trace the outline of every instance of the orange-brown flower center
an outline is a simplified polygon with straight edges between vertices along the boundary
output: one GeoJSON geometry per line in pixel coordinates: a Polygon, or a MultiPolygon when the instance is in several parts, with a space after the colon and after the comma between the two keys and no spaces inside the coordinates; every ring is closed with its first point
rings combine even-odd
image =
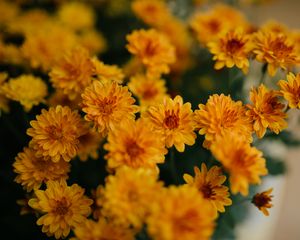
{"type": "Polygon", "coordinates": [[[129,140],[126,145],[126,151],[129,156],[131,157],[129,158],[137,158],[135,157],[139,156],[144,153],[144,149],[140,147],[136,141],[134,140],[129,140]]]}
{"type": "Polygon", "coordinates": [[[169,128],[170,129],[174,129],[178,127],[179,125],[179,117],[177,112],[176,114],[173,110],[171,111],[167,110],[165,113],[164,123],[165,127],[169,128]]]}
{"type": "Polygon", "coordinates": [[[208,22],[208,26],[211,32],[214,33],[218,33],[220,30],[220,22],[219,22],[215,20],[212,20],[208,22]]]}
{"type": "Polygon", "coordinates": [[[157,95],[158,91],[157,89],[151,86],[148,87],[148,89],[147,87],[143,93],[143,98],[147,100],[147,99],[151,99],[155,96],[157,95]]]}
{"type": "Polygon", "coordinates": [[[195,230],[195,226],[194,222],[199,220],[198,217],[197,213],[193,210],[189,210],[191,211],[187,211],[183,216],[179,216],[176,220],[175,218],[176,228],[177,229],[182,233],[183,232],[192,232],[195,230]]]}
{"type": "Polygon", "coordinates": [[[266,206],[271,201],[271,197],[265,194],[257,194],[253,197],[252,202],[253,204],[259,208],[266,206]]]}
{"type": "Polygon", "coordinates": [[[226,49],[228,52],[233,54],[240,50],[244,45],[244,43],[237,39],[233,39],[235,38],[228,40],[226,45],[226,49]]]}
{"type": "Polygon", "coordinates": [[[150,41],[147,41],[146,43],[145,50],[145,54],[148,56],[154,56],[156,54],[157,50],[157,46],[154,42],[150,41]]]}
{"type": "Polygon", "coordinates": [[[116,98],[114,97],[110,97],[112,98],[105,98],[98,102],[98,108],[99,110],[102,114],[107,116],[108,115],[112,114],[115,108],[116,98]]]}
{"type": "Polygon", "coordinates": [[[70,204],[68,202],[65,198],[60,199],[62,200],[56,201],[56,206],[55,211],[54,209],[55,214],[60,215],[62,216],[67,214],[69,210],[70,204]]]}
{"type": "Polygon", "coordinates": [[[212,187],[210,183],[209,183],[202,185],[200,189],[201,193],[202,191],[203,197],[208,199],[212,198],[215,194],[212,187]]]}
{"type": "Polygon", "coordinates": [[[52,125],[52,126],[47,127],[46,130],[48,133],[50,138],[56,140],[61,140],[64,136],[64,132],[62,127],[60,127],[52,125]]]}
{"type": "Polygon", "coordinates": [[[283,39],[278,39],[271,43],[271,49],[277,57],[282,58],[286,57],[287,56],[292,52],[293,48],[292,46],[287,46],[283,39]]]}

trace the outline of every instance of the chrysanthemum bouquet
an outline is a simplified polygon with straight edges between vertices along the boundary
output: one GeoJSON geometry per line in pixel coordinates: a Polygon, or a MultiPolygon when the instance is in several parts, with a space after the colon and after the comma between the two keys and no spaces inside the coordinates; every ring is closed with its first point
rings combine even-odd
{"type": "Polygon", "coordinates": [[[1,201],[1,226],[11,239],[50,238],[123,240],[132,239],[177,240],[234,239],[234,228],[245,216],[252,203],[267,216],[271,207],[272,189],[259,193],[256,188],[268,174],[278,174],[284,171],[284,163],[275,159],[261,147],[268,141],[280,141],[288,145],[299,143],[290,132],[285,130],[288,126],[288,112],[300,108],[300,75],[296,70],[300,63],[300,33],[279,23],[271,22],[258,26],[248,20],[239,9],[242,5],[208,4],[198,1],[128,0],[100,1],[70,1],[56,0],[40,1],[20,0],[15,2],[1,1],[0,6],[0,80],[1,184],[5,184],[1,201]]]}

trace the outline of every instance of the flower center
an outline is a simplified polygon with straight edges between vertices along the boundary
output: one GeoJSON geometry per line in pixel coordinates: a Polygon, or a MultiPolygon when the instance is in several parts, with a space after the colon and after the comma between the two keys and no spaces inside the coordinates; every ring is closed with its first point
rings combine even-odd
{"type": "Polygon", "coordinates": [[[67,214],[69,210],[69,205],[66,199],[64,198],[60,199],[62,200],[56,201],[56,206],[55,211],[54,209],[55,214],[62,216],[67,214]]]}
{"type": "Polygon", "coordinates": [[[130,140],[126,145],[126,150],[127,154],[131,157],[129,158],[135,158],[140,155],[144,152],[143,148],[142,148],[137,144],[135,140],[130,140]]]}
{"type": "Polygon", "coordinates": [[[143,93],[143,98],[146,99],[152,99],[156,94],[157,96],[158,91],[157,89],[150,86],[151,87],[149,87],[146,89],[145,90],[143,93]]]}
{"type": "Polygon", "coordinates": [[[99,102],[98,103],[98,108],[100,112],[104,115],[108,115],[112,114],[115,108],[115,101],[116,103],[115,97],[113,98],[109,98],[111,99],[105,98],[99,102]]]}
{"type": "Polygon", "coordinates": [[[61,127],[53,126],[49,126],[46,130],[48,133],[51,139],[57,140],[61,140],[64,136],[64,132],[62,128],[61,127]]]}
{"type": "Polygon", "coordinates": [[[260,208],[261,207],[263,207],[267,205],[271,200],[272,199],[268,196],[261,194],[256,196],[255,196],[252,201],[253,204],[254,202],[254,205],[260,208]]]}
{"type": "Polygon", "coordinates": [[[148,56],[154,56],[156,53],[157,48],[156,47],[156,43],[155,45],[152,41],[148,41],[146,44],[145,50],[145,54],[148,56]]]}
{"type": "Polygon", "coordinates": [[[226,48],[228,52],[233,54],[234,53],[235,53],[241,49],[244,45],[244,43],[236,39],[231,39],[227,42],[226,47],[226,48]]]}
{"type": "Polygon", "coordinates": [[[212,21],[209,21],[208,25],[212,33],[216,33],[219,32],[220,28],[220,24],[219,22],[215,20],[210,20],[212,21]]]}
{"type": "Polygon", "coordinates": [[[207,183],[207,184],[202,185],[200,189],[200,190],[202,193],[204,197],[204,198],[208,198],[208,199],[213,197],[216,194],[213,191],[212,186],[211,188],[211,184],[207,183]]]}
{"type": "Polygon", "coordinates": [[[179,119],[178,114],[174,113],[174,112],[172,109],[171,113],[168,109],[165,113],[164,125],[168,128],[170,129],[174,129],[178,127],[179,125],[179,119]]]}

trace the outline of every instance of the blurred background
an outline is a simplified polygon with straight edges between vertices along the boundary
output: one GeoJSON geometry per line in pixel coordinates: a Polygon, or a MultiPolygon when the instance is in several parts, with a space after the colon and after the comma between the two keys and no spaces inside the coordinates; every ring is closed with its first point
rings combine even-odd
{"type": "MultiPolygon", "coordinates": [[[[299,229],[300,215],[299,205],[300,197],[300,189],[299,185],[300,175],[300,151],[299,147],[292,148],[288,148],[274,145],[271,150],[276,154],[280,154],[285,161],[287,170],[286,174],[274,177],[270,176],[267,177],[260,189],[263,190],[273,187],[274,202],[274,206],[271,210],[269,217],[265,217],[254,209],[250,210],[249,218],[238,228],[238,239],[243,240],[281,240],[285,239],[290,240],[296,240],[300,239],[300,227],[299,229]]],[[[257,6],[246,6],[245,11],[250,20],[257,24],[261,24],[268,20],[272,19],[282,23],[291,28],[300,28],[299,14],[300,12],[300,0],[273,0],[265,4],[257,6]]],[[[292,132],[300,136],[299,119],[299,112],[295,111],[291,111],[289,116],[290,120],[290,128],[292,132]]]]}

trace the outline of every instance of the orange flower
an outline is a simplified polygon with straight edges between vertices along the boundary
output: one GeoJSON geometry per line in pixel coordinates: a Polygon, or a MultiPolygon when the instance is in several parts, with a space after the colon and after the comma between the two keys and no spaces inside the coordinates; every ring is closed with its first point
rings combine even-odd
{"type": "Polygon", "coordinates": [[[166,3],[164,1],[160,0],[136,0],[131,2],[131,7],[136,16],[141,19],[147,24],[151,25],[152,26],[158,26],[162,24],[165,20],[171,16],[171,14],[166,3]]]}
{"type": "Polygon", "coordinates": [[[58,162],[54,162],[49,159],[35,156],[35,151],[30,148],[24,148],[22,152],[18,153],[18,154],[13,165],[14,169],[14,172],[18,174],[14,181],[20,184],[28,191],[35,190],[39,189],[43,182],[46,182],[50,180],[54,180],[67,179],[68,177],[68,173],[70,169],[70,164],[62,160],[58,162]]]}
{"type": "Polygon", "coordinates": [[[269,32],[260,31],[254,35],[254,49],[253,51],[256,55],[256,60],[260,62],[267,63],[268,65],[268,72],[270,76],[274,76],[278,68],[281,68],[285,70],[290,68],[298,64],[300,60],[296,53],[295,46],[291,38],[288,37],[284,34],[278,34],[273,32],[267,31],[269,32]]]}
{"type": "Polygon", "coordinates": [[[155,240],[180,240],[184,239],[191,240],[203,240],[210,239],[214,229],[215,212],[211,207],[209,203],[205,201],[200,193],[194,188],[186,185],[177,187],[172,186],[160,193],[158,200],[150,205],[150,213],[147,222],[147,230],[151,238],[155,240]]]}
{"type": "Polygon", "coordinates": [[[108,161],[108,167],[112,169],[126,165],[133,168],[138,168],[140,167],[156,169],[157,167],[156,163],[163,163],[165,159],[164,155],[167,153],[163,143],[163,136],[159,137],[151,128],[151,126],[147,122],[140,120],[135,122],[133,121],[128,124],[121,124],[121,126],[114,131],[108,134],[108,143],[104,145],[104,149],[108,151],[108,153],[105,157],[108,161]]]}
{"type": "Polygon", "coordinates": [[[95,56],[92,60],[94,74],[98,76],[96,77],[101,81],[114,81],[120,84],[123,82],[124,76],[122,69],[119,68],[115,65],[109,65],[105,64],[97,59],[95,56]]]}
{"type": "Polygon", "coordinates": [[[143,117],[150,122],[156,132],[164,137],[166,147],[169,148],[174,145],[179,152],[183,152],[185,148],[185,144],[189,145],[193,145],[195,143],[196,135],[194,132],[195,124],[194,126],[193,113],[190,103],[183,103],[183,99],[179,96],[177,96],[173,99],[169,98],[165,98],[163,102],[153,106],[149,107],[147,111],[143,117]]]}
{"type": "Polygon", "coordinates": [[[139,98],[139,100],[142,110],[146,110],[149,106],[156,104],[161,101],[166,97],[168,96],[166,93],[167,90],[165,86],[165,80],[151,76],[143,75],[141,73],[130,78],[130,82],[127,84],[129,88],[129,89],[133,94],[139,98]]]}
{"type": "Polygon", "coordinates": [[[267,89],[262,83],[257,89],[253,88],[250,92],[250,99],[253,103],[252,105],[248,104],[247,106],[249,109],[246,114],[252,119],[253,123],[253,128],[259,138],[261,138],[265,135],[267,127],[268,128],[277,134],[282,130],[287,127],[287,123],[284,119],[288,116],[283,111],[285,106],[279,101],[278,97],[281,94],[277,91],[267,89]]]}
{"type": "Polygon", "coordinates": [[[248,72],[249,64],[249,60],[248,60],[252,45],[249,39],[249,35],[245,34],[241,29],[229,31],[226,35],[222,36],[216,40],[208,43],[208,47],[211,53],[214,54],[213,60],[217,60],[216,61],[214,68],[218,70],[225,66],[229,68],[236,66],[241,69],[242,69],[245,74],[248,72]]]}
{"type": "Polygon", "coordinates": [[[287,81],[283,80],[280,80],[278,83],[279,87],[280,85],[281,91],[279,91],[283,94],[284,98],[288,101],[290,109],[291,108],[300,108],[300,74],[299,72],[296,76],[292,73],[289,73],[287,76],[287,81]]]}
{"type": "Polygon", "coordinates": [[[147,68],[149,74],[153,74],[158,75],[164,73],[169,73],[170,69],[169,70],[169,65],[175,62],[176,58],[175,53],[175,48],[171,44],[168,38],[163,34],[153,29],[147,30],[141,29],[143,30],[134,30],[131,34],[127,36],[128,44],[126,46],[129,52],[137,56],[140,60],[147,68]]]}
{"type": "Polygon", "coordinates": [[[99,81],[94,81],[91,85],[86,88],[82,95],[82,110],[86,113],[85,118],[88,121],[92,121],[94,125],[98,130],[101,134],[106,135],[108,131],[113,130],[122,122],[132,120],[135,118],[135,113],[138,112],[138,107],[134,105],[135,100],[131,97],[131,93],[129,92],[127,87],[123,87],[119,85],[115,82],[108,81],[103,83],[99,81]]]}
{"type": "Polygon", "coordinates": [[[262,156],[262,152],[255,148],[256,147],[251,147],[249,143],[244,140],[237,134],[230,134],[218,138],[211,146],[211,150],[216,159],[220,161],[224,167],[229,173],[230,177],[229,176],[230,187],[233,194],[240,192],[244,196],[248,195],[249,184],[260,184],[261,181],[260,176],[265,176],[268,172],[266,166],[266,161],[262,156]]]}
{"type": "Polygon", "coordinates": [[[27,129],[27,134],[32,137],[32,139],[29,144],[36,152],[37,157],[50,157],[52,161],[57,162],[61,160],[69,161],[76,156],[78,149],[79,142],[79,138],[82,134],[84,125],[82,120],[79,114],[75,111],[73,111],[68,107],[56,106],[58,107],[51,107],[48,111],[43,109],[41,114],[36,116],[37,120],[33,120],[30,122],[31,128],[27,129]]]}
{"type": "Polygon", "coordinates": [[[85,87],[86,87],[92,82],[93,66],[88,52],[85,48],[77,47],[65,53],[64,57],[58,61],[56,65],[52,69],[49,75],[54,87],[63,91],[63,93],[68,95],[72,99],[76,98],[77,96],[81,94],[85,87]]]}
{"type": "Polygon", "coordinates": [[[35,193],[36,197],[29,200],[29,205],[36,210],[40,211],[43,215],[37,220],[37,225],[43,225],[42,232],[46,233],[49,237],[54,235],[56,239],[64,238],[68,236],[70,232],[70,229],[82,224],[87,218],[91,211],[90,205],[94,202],[85,196],[84,195],[84,189],[76,184],[69,186],[68,187],[66,181],[60,180],[62,181],[48,181],[46,190],[36,190],[35,193]]]}
{"type": "Polygon", "coordinates": [[[240,137],[249,142],[253,141],[251,135],[252,131],[252,125],[250,119],[246,115],[246,110],[241,101],[236,102],[232,100],[230,96],[228,96],[213,94],[215,95],[210,96],[206,104],[207,105],[199,104],[199,110],[195,110],[195,114],[196,128],[199,128],[199,134],[205,135],[205,140],[203,144],[204,147],[209,148],[211,143],[215,141],[216,137],[221,136],[225,136],[229,133],[233,132],[238,133],[240,137]]]}
{"type": "Polygon", "coordinates": [[[273,188],[268,189],[268,190],[261,193],[256,193],[252,199],[252,203],[261,211],[262,211],[265,216],[269,216],[268,208],[270,208],[274,205],[271,204],[272,197],[274,196],[270,195],[273,190],[273,188]]]}
{"type": "Polygon", "coordinates": [[[214,166],[208,170],[204,162],[201,166],[201,172],[198,167],[194,167],[195,178],[188,174],[184,174],[183,178],[187,184],[196,188],[202,193],[204,199],[210,203],[212,208],[215,210],[215,213],[220,212],[225,212],[224,206],[228,206],[233,203],[229,197],[228,187],[221,185],[226,181],[226,176],[222,175],[221,167],[214,166]]]}

